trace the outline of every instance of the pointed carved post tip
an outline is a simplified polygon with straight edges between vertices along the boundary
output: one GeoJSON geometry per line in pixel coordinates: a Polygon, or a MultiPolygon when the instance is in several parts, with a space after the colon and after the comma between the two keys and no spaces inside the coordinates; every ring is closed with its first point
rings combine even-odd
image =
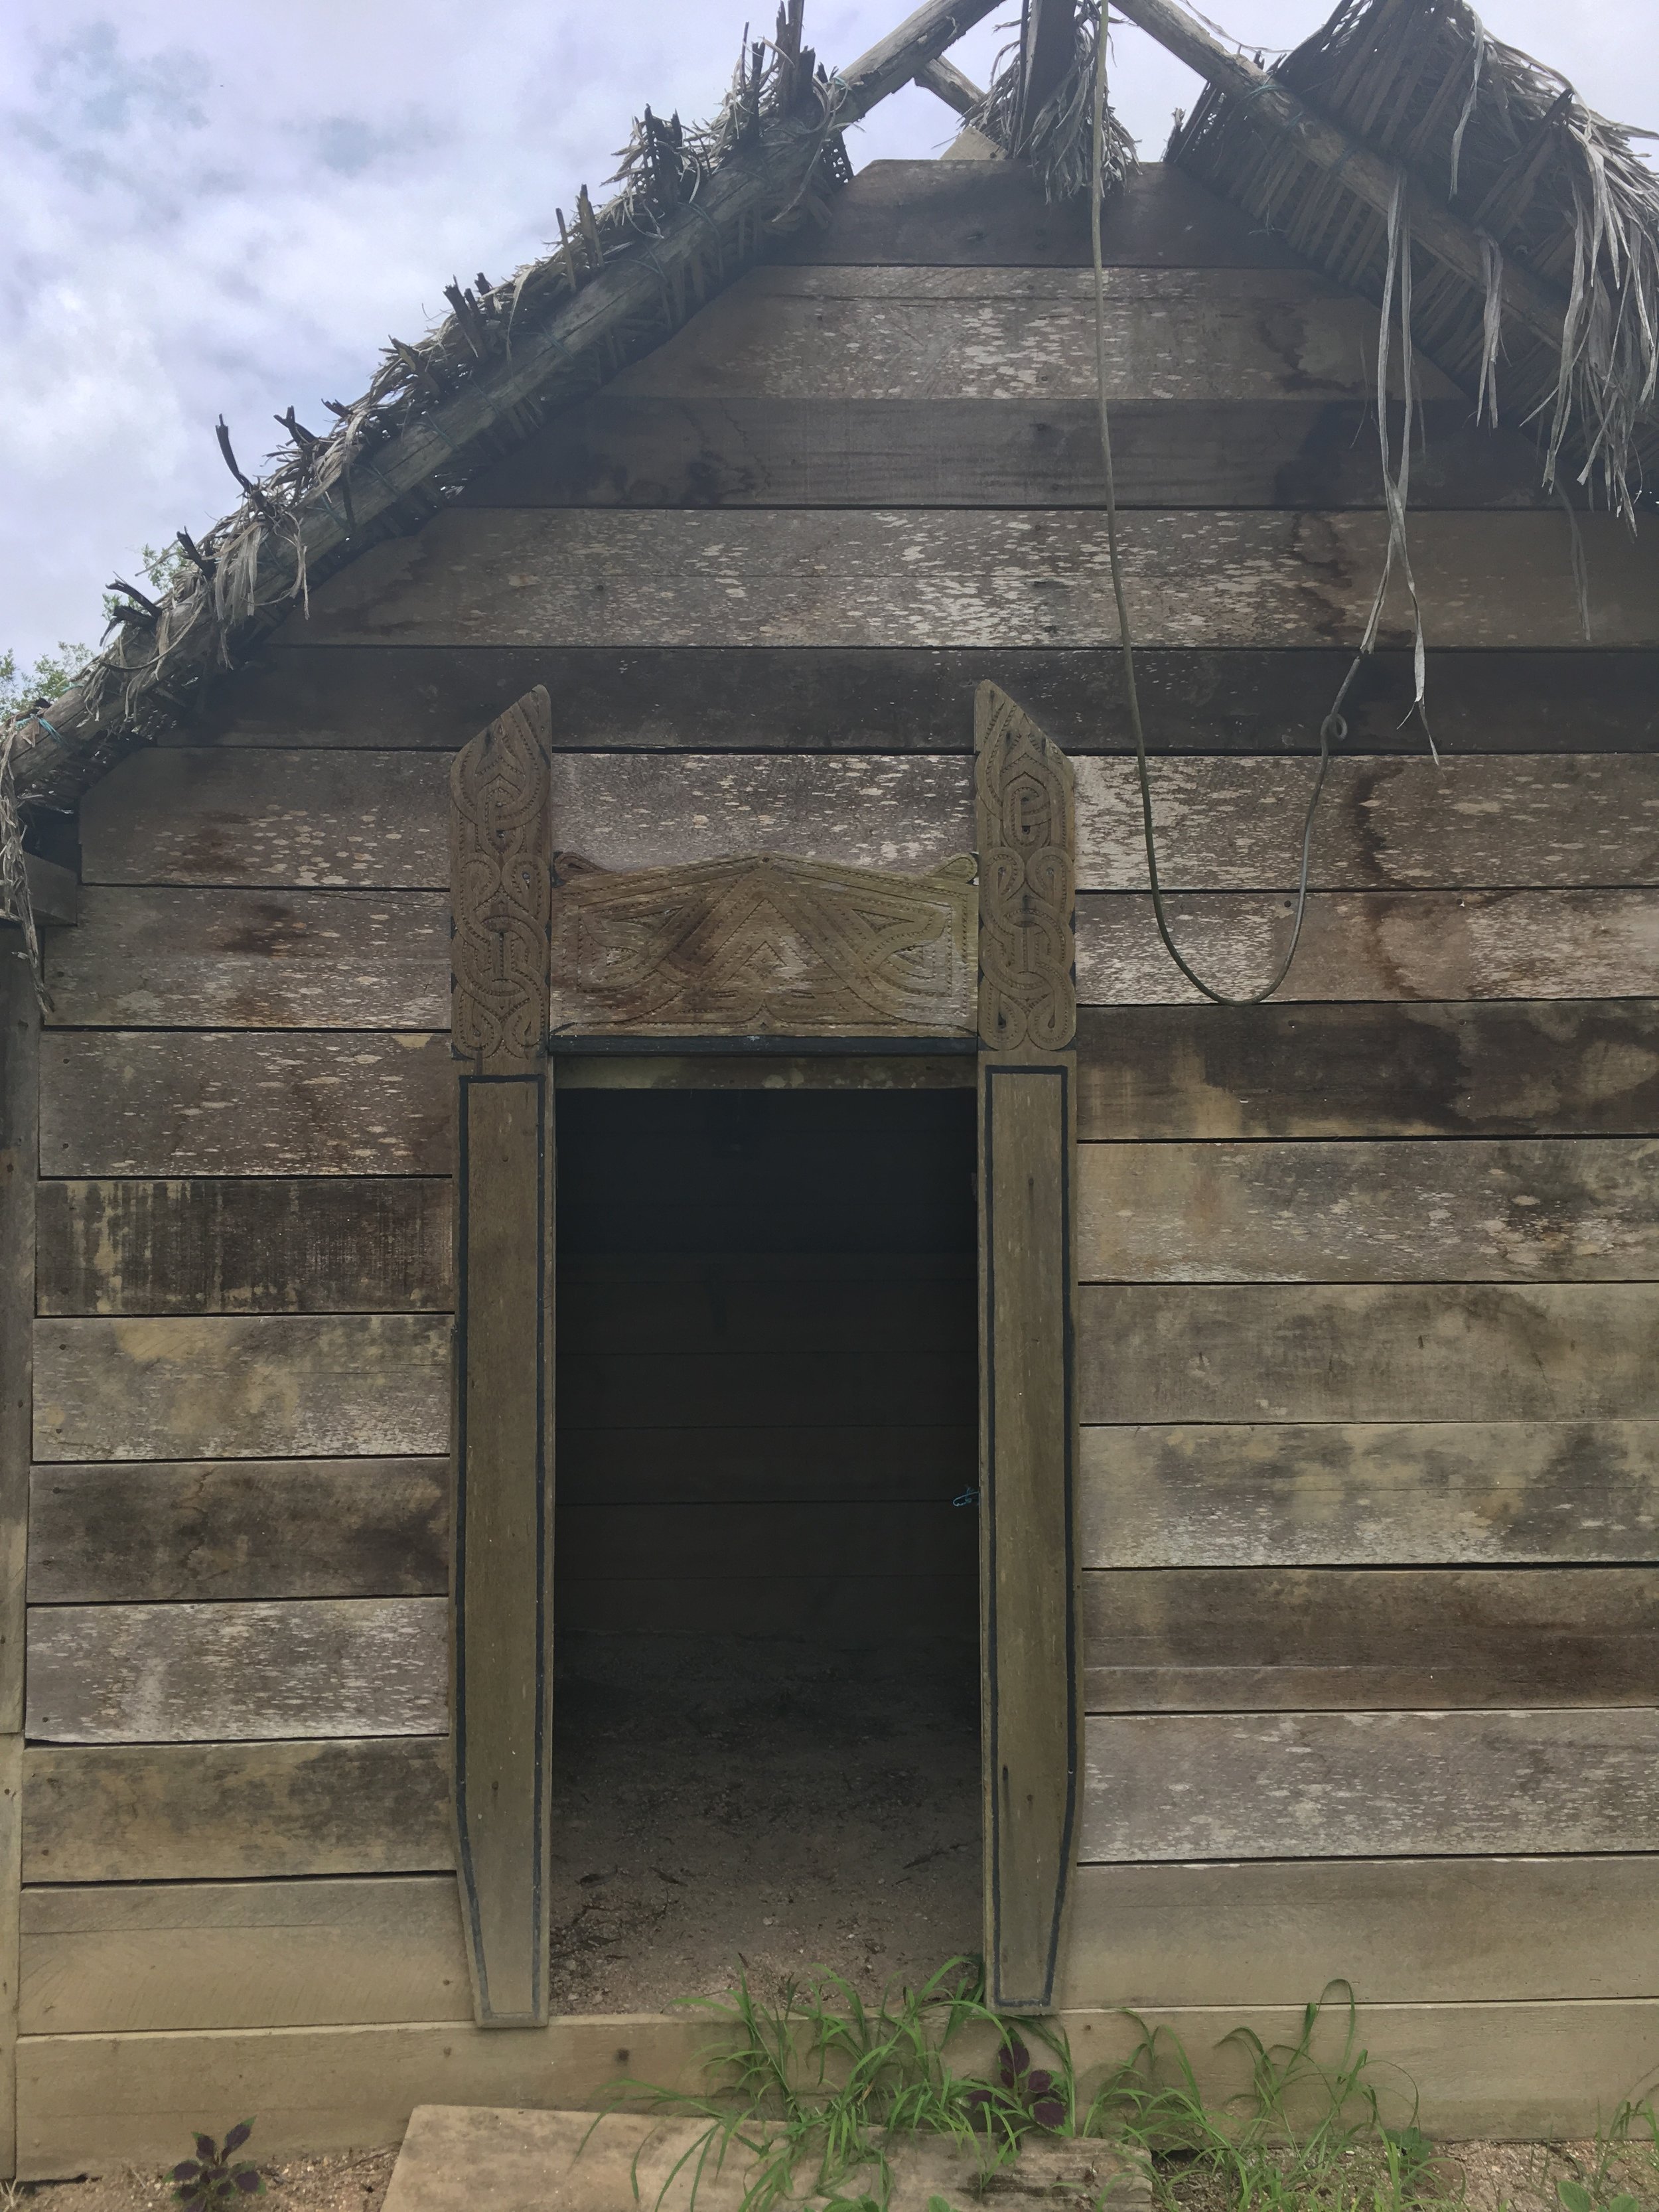
{"type": "Polygon", "coordinates": [[[550,816],[550,703],[545,689],[537,686],[478,734],[458,755],[451,771],[452,1011],[452,1054],[483,1073],[513,1073],[538,1065],[545,1049],[549,982],[552,843],[550,816]]]}
{"type": "Polygon", "coordinates": [[[975,696],[975,782],[980,870],[979,1036],[985,1049],[1062,1051],[1073,1044],[1076,1030],[1074,800],[1071,762],[1023,709],[993,683],[981,684],[975,696]]]}

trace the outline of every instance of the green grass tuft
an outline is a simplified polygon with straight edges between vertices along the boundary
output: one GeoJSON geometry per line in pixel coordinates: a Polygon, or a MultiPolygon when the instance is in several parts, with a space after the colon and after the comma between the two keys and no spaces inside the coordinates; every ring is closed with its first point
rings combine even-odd
{"type": "MultiPolygon", "coordinates": [[[[985,2003],[980,1961],[964,1955],[951,1960],[919,1989],[890,1990],[872,2005],[844,1978],[820,1969],[768,2002],[757,1997],[743,1973],[726,1996],[687,2001],[728,2031],[714,2057],[726,2081],[714,2094],[694,2096],[629,2078],[613,2083],[610,2110],[626,2105],[708,2123],[674,2167],[664,2191],[690,2170],[692,2195],[738,2149],[750,2159],[742,2212],[779,2212],[787,2202],[814,2198],[824,2212],[886,2212],[894,2179],[888,2153],[894,2136],[927,2134],[974,2151],[981,2191],[1033,2134],[1102,2139],[1151,2185],[1155,2212],[1455,2212],[1466,2195],[1458,2162],[1419,2130],[1416,2087],[1397,2069],[1376,2065],[1359,2040],[1357,2006],[1348,1984],[1334,1981],[1305,2008],[1296,2039],[1272,2046],[1243,2026],[1221,2040],[1244,2057],[1249,2086],[1218,2106],[1206,2102],[1189,2055],[1176,2034],[1126,2013],[1140,2032],[1131,2054],[1083,2094],[1063,2029],[1000,2014],[985,2003]],[[981,2069],[957,2068],[964,2039],[981,2069]]],[[[1557,2185],[1559,2212],[1654,2212],[1659,2206],[1659,2119],[1650,2101],[1620,2106],[1587,2161],[1557,2146],[1575,2172],[1557,2185]]],[[[941,2198],[927,2212],[952,2212],[941,2198]]]]}

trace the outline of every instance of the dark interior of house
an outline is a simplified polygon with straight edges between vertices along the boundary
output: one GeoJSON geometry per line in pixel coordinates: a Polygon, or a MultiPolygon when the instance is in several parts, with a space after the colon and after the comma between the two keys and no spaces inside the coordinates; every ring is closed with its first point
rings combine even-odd
{"type": "Polygon", "coordinates": [[[560,2012],[645,2010],[726,1987],[740,1966],[763,1995],[823,1966],[872,1994],[890,1982],[915,1983],[980,1942],[975,1101],[970,1089],[568,1088],[557,1104],[558,1237],[553,2005],[560,2012]]]}

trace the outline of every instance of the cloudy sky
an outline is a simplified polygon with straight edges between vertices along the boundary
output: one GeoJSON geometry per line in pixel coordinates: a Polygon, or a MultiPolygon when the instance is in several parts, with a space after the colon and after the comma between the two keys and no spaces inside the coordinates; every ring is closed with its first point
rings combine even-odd
{"type": "MultiPolygon", "coordinates": [[[[231,503],[212,424],[222,410],[247,468],[276,441],[271,415],[290,404],[315,422],[322,398],[357,397],[388,332],[412,337],[441,310],[443,282],[483,269],[494,278],[538,252],[582,180],[597,191],[640,106],[703,118],[718,104],[744,25],[744,0],[125,0],[118,14],[93,0],[10,0],[0,18],[0,101],[7,108],[0,198],[0,641],[26,662],[61,639],[95,640],[100,586],[182,525],[198,531],[231,503]]],[[[1650,0],[1489,0],[1489,28],[1567,71],[1591,105],[1621,119],[1659,126],[1659,53],[1650,0]]],[[[1174,107],[1190,104],[1195,82],[1136,31],[1116,35],[1115,103],[1148,155],[1157,155],[1174,107]]],[[[947,110],[914,87],[886,103],[850,141],[854,161],[934,155],[955,127],[947,110]]],[[[808,35],[832,64],[849,62],[903,13],[904,0],[807,0],[808,35]]],[[[1207,0],[1234,36],[1270,47],[1291,44],[1317,25],[1329,0],[1207,0]]],[[[1007,7],[961,43],[953,58],[983,83],[1007,7]]]]}

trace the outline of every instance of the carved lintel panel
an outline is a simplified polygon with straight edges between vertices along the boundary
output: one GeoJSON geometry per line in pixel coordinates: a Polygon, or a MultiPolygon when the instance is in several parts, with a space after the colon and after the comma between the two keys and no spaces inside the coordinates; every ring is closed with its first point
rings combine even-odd
{"type": "Polygon", "coordinates": [[[917,877],[766,855],[637,871],[605,872],[572,854],[557,855],[552,908],[551,1027],[556,1032],[681,1036],[971,1036],[975,900],[974,860],[963,855],[917,877]]]}
{"type": "Polygon", "coordinates": [[[1072,1045],[1076,1031],[1074,804],[1071,763],[1018,706],[993,684],[978,688],[975,703],[976,804],[980,867],[979,1035],[986,1049],[1061,1051],[1072,1045]]]}
{"type": "Polygon", "coordinates": [[[540,1064],[545,1045],[551,842],[550,817],[550,704],[546,690],[538,686],[464,747],[452,767],[451,848],[453,1010],[452,1051],[484,1073],[508,1073],[540,1064]]]}

